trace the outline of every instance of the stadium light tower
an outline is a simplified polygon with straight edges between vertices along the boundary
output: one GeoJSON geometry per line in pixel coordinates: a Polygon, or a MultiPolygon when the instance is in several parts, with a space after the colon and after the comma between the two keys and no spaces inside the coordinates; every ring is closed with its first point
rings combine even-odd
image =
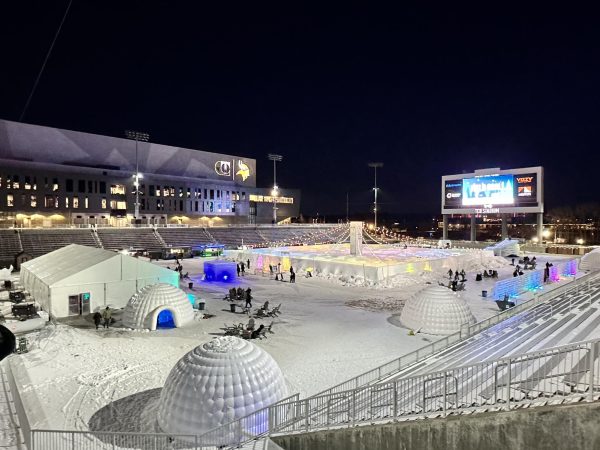
{"type": "Polygon", "coordinates": [[[282,161],[283,157],[277,154],[268,154],[268,159],[273,161],[274,177],[274,181],[272,193],[273,201],[273,225],[277,224],[277,204],[278,188],[276,180],[276,163],[282,161]]]}
{"type": "Polygon", "coordinates": [[[374,176],[375,174],[374,183],[374,189],[373,187],[374,195],[374,227],[376,233],[377,227],[377,196],[378,192],[377,181],[377,168],[379,168],[383,167],[383,163],[379,162],[370,162],[367,166],[374,168],[374,176]]]}
{"type": "Polygon", "coordinates": [[[150,137],[148,133],[138,131],[126,130],[124,135],[129,139],[135,140],[135,147],[136,151],[135,156],[135,174],[133,175],[135,191],[134,220],[139,218],[139,180],[143,178],[142,174],[139,172],[138,159],[138,141],[148,142],[149,138],[150,137]]]}

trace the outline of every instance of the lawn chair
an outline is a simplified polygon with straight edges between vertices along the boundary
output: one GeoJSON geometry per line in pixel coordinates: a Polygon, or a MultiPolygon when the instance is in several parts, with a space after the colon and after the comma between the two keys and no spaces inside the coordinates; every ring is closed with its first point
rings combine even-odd
{"type": "Polygon", "coordinates": [[[269,326],[265,328],[269,333],[274,334],[274,331],[272,329],[274,324],[274,320],[273,322],[272,320],[269,326]]]}
{"type": "Polygon", "coordinates": [[[280,310],[281,304],[277,305],[279,306],[274,307],[271,311],[267,312],[267,315],[271,317],[276,317],[280,314],[280,310]]]}
{"type": "Polygon", "coordinates": [[[267,317],[267,311],[262,308],[260,308],[256,310],[255,317],[259,318],[263,318],[267,317]]]}
{"type": "Polygon", "coordinates": [[[236,325],[229,326],[225,323],[225,328],[223,328],[224,331],[226,336],[240,336],[244,330],[244,324],[240,323],[236,325]]]}

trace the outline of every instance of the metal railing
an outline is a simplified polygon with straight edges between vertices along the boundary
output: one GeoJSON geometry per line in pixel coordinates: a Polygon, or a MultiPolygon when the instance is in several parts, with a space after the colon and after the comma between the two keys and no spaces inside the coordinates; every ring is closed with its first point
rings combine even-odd
{"type": "Polygon", "coordinates": [[[273,424],[269,434],[277,434],[312,431],[323,429],[411,417],[435,417],[475,410],[484,411],[492,407],[510,410],[518,405],[536,403],[545,404],[549,401],[574,396],[576,400],[594,400],[595,391],[600,387],[598,354],[600,346],[600,340],[596,339],[502,359],[449,369],[443,371],[406,378],[383,384],[379,384],[308,398],[280,406],[295,412],[295,420],[273,424]]]}
{"type": "Polygon", "coordinates": [[[377,382],[401,371],[453,345],[502,321],[567,292],[576,291],[583,285],[599,278],[600,273],[590,273],[554,289],[535,296],[530,300],[517,305],[489,318],[472,325],[464,324],[459,331],[393,360],[383,365],[370,370],[318,393],[313,396],[321,396],[356,388],[377,382]]]}

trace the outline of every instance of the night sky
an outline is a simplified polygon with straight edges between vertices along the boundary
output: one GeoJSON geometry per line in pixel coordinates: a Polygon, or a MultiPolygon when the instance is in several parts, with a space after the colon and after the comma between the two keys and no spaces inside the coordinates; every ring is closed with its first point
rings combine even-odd
{"type": "MultiPolygon", "coordinates": [[[[209,2],[89,1],[75,0],[24,120],[25,122],[122,137],[124,128],[148,131],[153,142],[253,157],[258,160],[258,183],[263,186],[272,183],[272,168],[265,155],[273,152],[285,155],[278,174],[279,185],[303,190],[302,211],[307,214],[345,213],[346,192],[350,192],[351,211],[368,211],[373,177],[368,161],[384,161],[380,176],[382,210],[389,213],[440,213],[440,176],[487,167],[545,166],[546,208],[598,200],[600,117],[600,33],[595,12],[583,10],[549,9],[547,4],[528,7],[497,3],[459,9],[454,4],[441,8],[425,1],[422,9],[374,7],[366,2],[325,7],[323,1],[313,7],[291,2],[274,4],[210,2],[223,4],[222,10],[206,6],[209,2]]],[[[3,7],[0,41],[3,49],[0,76],[0,118],[17,121],[68,1],[11,2],[3,7]]]]}

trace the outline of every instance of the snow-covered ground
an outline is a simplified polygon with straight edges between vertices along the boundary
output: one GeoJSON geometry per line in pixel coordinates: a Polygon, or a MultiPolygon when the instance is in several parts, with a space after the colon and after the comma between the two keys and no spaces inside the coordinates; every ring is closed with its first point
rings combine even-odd
{"type": "MultiPolygon", "coordinates": [[[[183,328],[150,332],[131,331],[116,327],[106,330],[96,330],[91,322],[80,318],[47,326],[44,330],[29,334],[31,349],[29,353],[14,358],[15,375],[21,385],[20,391],[26,403],[36,405],[30,419],[32,428],[126,431],[146,431],[154,429],[155,407],[162,386],[169,372],[179,358],[193,348],[223,333],[222,326],[247,321],[247,315],[230,313],[229,303],[222,298],[231,285],[200,282],[203,259],[183,260],[183,271],[190,273],[195,284],[193,292],[206,301],[206,312],[215,316],[205,320],[199,313],[192,324],[183,328]]],[[[235,284],[252,288],[254,309],[269,300],[271,307],[281,304],[281,315],[274,319],[274,333],[256,343],[272,355],[282,369],[291,393],[299,392],[303,396],[313,394],[439,339],[435,336],[419,334],[412,336],[394,320],[406,300],[428,282],[435,283],[445,277],[431,273],[423,277],[418,275],[385,289],[346,285],[338,280],[298,277],[295,284],[276,281],[263,276],[247,275],[235,284]]],[[[500,312],[494,302],[481,297],[481,291],[493,287],[493,281],[474,282],[475,273],[467,274],[467,290],[460,294],[465,298],[478,321],[500,312]]],[[[512,276],[513,266],[498,264],[500,278],[512,276]]],[[[539,264],[560,259],[558,255],[538,255],[539,264]]],[[[156,264],[173,267],[173,262],[161,261],[156,264]]],[[[269,324],[272,319],[263,319],[262,323],[269,324]]]]}

